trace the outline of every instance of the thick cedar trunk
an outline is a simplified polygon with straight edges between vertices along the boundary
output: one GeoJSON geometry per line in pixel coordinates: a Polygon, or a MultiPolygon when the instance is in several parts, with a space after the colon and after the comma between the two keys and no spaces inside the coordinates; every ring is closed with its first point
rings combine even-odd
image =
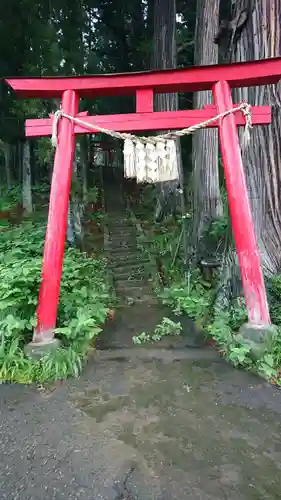
{"type": "MultiPolygon", "coordinates": [[[[194,133],[192,145],[193,175],[193,212],[194,216],[193,229],[193,246],[201,256],[205,256],[204,243],[201,239],[204,230],[208,228],[212,220],[222,215],[222,203],[220,193],[218,163],[218,130],[206,129],[194,133]]],[[[213,42],[217,27],[219,16],[219,0],[197,0],[194,65],[209,65],[218,63],[218,48],[213,42]]],[[[197,92],[194,96],[194,109],[200,109],[206,104],[213,104],[212,95],[210,91],[205,92],[197,92]]]]}
{"type": "Polygon", "coordinates": [[[32,213],[33,209],[32,200],[31,177],[30,151],[30,144],[26,140],[22,148],[22,198],[23,208],[27,214],[32,213]]]}
{"type": "MultiPolygon", "coordinates": [[[[176,27],[176,4],[175,0],[154,0],[154,22],[153,45],[153,50],[152,69],[172,69],[177,67],[176,27]]],[[[162,93],[155,96],[155,111],[174,111],[178,109],[178,93],[162,93]]]]}
{"type": "Polygon", "coordinates": [[[84,205],[82,199],[82,188],[80,180],[78,175],[77,162],[77,149],[76,151],[76,158],[73,164],[72,185],[70,200],[70,210],[72,218],[72,226],[74,234],[75,242],[79,249],[83,251],[84,245],[84,231],[83,224],[82,220],[84,211],[84,205]]]}
{"type": "Polygon", "coordinates": [[[81,171],[82,183],[83,199],[83,203],[86,204],[87,202],[88,186],[87,177],[87,173],[89,162],[89,157],[88,155],[89,147],[88,145],[89,139],[87,135],[82,135],[80,139],[80,155],[81,171]]]}
{"type": "MultiPolygon", "coordinates": [[[[251,144],[243,156],[248,188],[253,214],[255,228],[265,274],[271,275],[281,271],[281,204],[280,200],[281,190],[281,131],[280,126],[281,114],[280,110],[281,100],[281,84],[245,89],[240,89],[235,92],[235,100],[239,102],[246,101],[253,105],[271,105],[273,114],[271,126],[254,126],[251,135],[251,144]]],[[[276,57],[281,55],[281,30],[280,26],[281,14],[281,0],[258,0],[253,14],[245,29],[234,53],[236,61],[241,61],[276,57]]],[[[237,3],[236,9],[244,5],[241,1],[237,3]]]]}
{"type": "MultiPolygon", "coordinates": [[[[169,69],[176,68],[177,63],[176,40],[176,4],[175,0],[154,0],[154,23],[153,46],[153,58],[152,63],[153,69],[169,69]]],[[[170,108],[166,110],[175,110],[177,107],[177,94],[173,94],[158,94],[156,97],[156,106],[162,110],[167,107],[170,108]]]]}
{"type": "MultiPolygon", "coordinates": [[[[154,18],[153,51],[152,69],[171,69],[177,67],[176,25],[176,0],[154,0],[154,4],[153,8],[154,18]]],[[[161,191],[156,209],[156,219],[161,219],[161,215],[163,216],[164,212],[174,211],[178,200],[181,207],[181,212],[185,213],[184,195],[182,193],[179,200],[178,183],[183,189],[183,174],[181,154],[180,140],[177,140],[177,153],[178,161],[179,183],[174,181],[161,184],[161,191]],[[168,199],[170,207],[164,208],[168,203],[168,199]]],[[[174,93],[163,93],[155,96],[155,111],[174,111],[178,109],[178,94],[174,93]]],[[[183,240],[186,247],[186,235],[183,240]]],[[[185,248],[185,258],[187,252],[185,248]]]]}
{"type": "MultiPolygon", "coordinates": [[[[154,10],[153,8],[154,18],[153,47],[152,69],[172,69],[177,67],[176,27],[176,4],[175,0],[154,0],[154,10]]],[[[178,94],[174,93],[164,93],[155,95],[155,111],[174,111],[178,109],[178,94]]]]}
{"type": "Polygon", "coordinates": [[[12,147],[10,144],[6,143],[4,145],[5,166],[6,180],[8,189],[10,189],[12,185],[12,157],[11,159],[12,151],[12,147]]]}
{"type": "MultiPolygon", "coordinates": [[[[272,105],[273,123],[269,126],[253,126],[249,147],[242,154],[249,196],[251,204],[255,230],[260,251],[263,269],[265,276],[270,276],[281,271],[281,256],[280,252],[281,240],[281,213],[280,209],[281,179],[281,159],[280,124],[281,116],[280,109],[281,87],[279,83],[278,85],[242,89],[238,89],[233,92],[234,102],[239,103],[245,101],[253,105],[272,105]]],[[[281,6],[280,0],[257,0],[255,4],[255,8],[248,21],[237,44],[231,48],[230,55],[232,62],[252,60],[281,56],[281,32],[280,28],[281,6]]],[[[237,257],[232,238],[229,238],[222,271],[217,304],[226,307],[228,300],[242,294],[241,280],[237,257]]],[[[238,0],[233,11],[233,18],[248,4],[247,0],[238,0]]],[[[241,137],[244,131],[240,131],[241,137]]]]}

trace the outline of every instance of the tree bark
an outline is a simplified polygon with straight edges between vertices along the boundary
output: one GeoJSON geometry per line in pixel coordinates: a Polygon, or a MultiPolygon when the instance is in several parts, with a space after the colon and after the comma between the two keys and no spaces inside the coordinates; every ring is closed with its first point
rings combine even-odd
{"type": "Polygon", "coordinates": [[[72,239],[73,235],[76,243],[76,244],[81,251],[83,251],[84,245],[84,230],[82,221],[84,209],[84,205],[82,201],[82,188],[80,180],[78,176],[77,161],[77,157],[76,157],[73,163],[72,185],[70,199],[70,205],[68,217],[68,233],[72,239]]]}
{"type": "MultiPolygon", "coordinates": [[[[281,256],[280,252],[281,240],[281,213],[280,206],[281,184],[281,133],[280,126],[281,114],[280,110],[281,98],[281,88],[280,84],[274,85],[237,89],[233,92],[234,102],[239,103],[243,101],[253,105],[272,105],[272,124],[268,126],[254,126],[251,132],[251,139],[248,148],[242,152],[244,166],[254,225],[264,273],[266,278],[271,276],[281,271],[281,256]]],[[[255,2],[255,7],[236,45],[231,47],[230,54],[232,62],[237,62],[281,56],[281,31],[279,22],[281,14],[281,0],[260,0],[255,2]]],[[[242,286],[236,251],[233,242],[233,238],[229,236],[221,276],[217,300],[217,305],[227,308],[229,300],[242,294],[242,286]]],[[[248,5],[247,0],[238,0],[234,6],[232,18],[248,5]]],[[[244,130],[240,130],[240,138],[244,130]]]]}
{"type": "Polygon", "coordinates": [[[84,135],[85,136],[82,135],[80,139],[80,153],[81,173],[82,181],[83,203],[86,204],[87,202],[88,186],[87,177],[87,173],[89,161],[88,153],[89,149],[88,144],[88,136],[84,135]]]}
{"type": "Polygon", "coordinates": [[[11,189],[12,185],[12,167],[11,162],[12,164],[11,157],[11,145],[7,143],[4,143],[3,148],[4,146],[5,165],[6,180],[8,189],[11,189]]]}
{"type": "MultiPolygon", "coordinates": [[[[207,129],[196,132],[193,136],[192,145],[193,179],[193,247],[200,258],[205,257],[206,248],[204,248],[204,241],[201,241],[203,233],[210,225],[211,221],[222,215],[222,202],[220,192],[218,162],[218,133],[216,129],[207,129]]],[[[218,48],[213,42],[216,31],[219,18],[219,0],[197,0],[196,26],[195,37],[195,48],[194,65],[218,64],[218,48]]],[[[205,92],[197,92],[194,96],[194,109],[202,109],[204,105],[213,103],[212,94],[209,90],[205,92]]]]}
{"type": "MultiPolygon", "coordinates": [[[[153,10],[154,18],[153,44],[152,65],[152,69],[159,69],[161,70],[177,68],[176,32],[176,4],[175,0],[154,0],[154,6],[153,10]]],[[[174,111],[178,109],[178,93],[162,93],[155,95],[155,111],[174,111]]]]}
{"type": "Polygon", "coordinates": [[[23,208],[28,215],[33,212],[32,198],[31,177],[30,151],[30,146],[29,141],[25,141],[22,150],[22,156],[23,154],[22,161],[22,198],[23,208]]]}
{"type": "MultiPolygon", "coordinates": [[[[177,67],[176,27],[176,4],[175,0],[154,0],[153,12],[154,16],[153,48],[152,61],[152,69],[171,69],[177,67]]],[[[165,210],[163,206],[167,205],[167,200],[170,200],[170,206],[166,210],[173,211],[176,205],[176,201],[178,197],[177,187],[180,183],[183,192],[183,173],[180,140],[177,140],[177,154],[178,162],[179,182],[173,181],[161,184],[161,190],[156,209],[155,218],[159,219],[165,210]]],[[[178,109],[178,93],[164,93],[155,95],[155,111],[174,111],[178,109]]],[[[183,193],[180,200],[181,212],[185,212],[184,206],[185,206],[183,193]]]]}
{"type": "MultiPolygon", "coordinates": [[[[281,190],[281,132],[280,128],[281,118],[281,84],[271,85],[246,89],[238,89],[235,93],[236,102],[246,101],[253,105],[272,105],[272,124],[268,126],[256,126],[252,129],[250,146],[243,155],[244,164],[255,229],[261,256],[263,268],[266,275],[272,275],[281,271],[281,204],[280,200],[281,190]]],[[[281,10],[281,0],[258,0],[254,12],[244,30],[235,50],[235,61],[242,61],[267,58],[280,57],[281,53],[281,30],[280,26],[281,10]]],[[[243,7],[246,4],[240,1],[236,5],[236,12],[243,7]]]]}

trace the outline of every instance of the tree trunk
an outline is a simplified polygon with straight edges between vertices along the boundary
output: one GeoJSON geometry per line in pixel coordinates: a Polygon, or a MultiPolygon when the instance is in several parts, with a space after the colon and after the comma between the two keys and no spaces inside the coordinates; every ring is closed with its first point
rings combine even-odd
{"type": "Polygon", "coordinates": [[[72,185],[71,192],[70,201],[70,205],[68,217],[68,233],[71,238],[74,237],[76,244],[81,251],[83,251],[84,245],[84,232],[82,220],[84,209],[84,205],[82,202],[82,190],[81,183],[78,177],[77,168],[77,158],[73,163],[72,185]]]}
{"type": "Polygon", "coordinates": [[[88,186],[87,177],[87,173],[89,161],[88,154],[89,149],[88,146],[88,136],[86,135],[82,135],[80,139],[80,157],[81,169],[82,185],[83,199],[83,203],[86,204],[87,202],[88,186]]]}
{"type": "MultiPolygon", "coordinates": [[[[266,275],[272,275],[281,271],[281,204],[280,200],[281,190],[281,132],[280,128],[281,114],[280,110],[281,100],[281,83],[272,85],[247,89],[239,89],[235,92],[236,102],[246,101],[253,105],[272,105],[272,124],[268,126],[256,126],[252,129],[250,146],[243,155],[243,159],[246,175],[256,234],[261,255],[263,268],[266,275]]],[[[281,0],[259,0],[256,4],[253,14],[244,31],[235,51],[235,61],[241,61],[277,57],[281,56],[281,30],[280,26],[281,10],[281,0]]],[[[237,2],[235,15],[245,4],[241,2],[237,2]]]]}
{"type": "MultiPolygon", "coordinates": [[[[152,69],[171,69],[177,67],[176,25],[176,0],[154,0],[154,9],[153,7],[154,19],[153,50],[152,69]]],[[[162,183],[155,214],[156,220],[160,220],[166,212],[174,212],[178,201],[183,215],[185,212],[185,206],[183,188],[183,171],[182,164],[180,140],[177,140],[177,153],[178,163],[179,181],[174,181],[162,183]],[[177,190],[180,184],[181,191],[177,190]]],[[[178,109],[178,94],[174,93],[163,93],[155,96],[155,111],[174,111],[178,109]]],[[[187,254],[187,250],[185,247],[184,253],[186,260],[187,254]]],[[[186,248],[186,233],[183,240],[186,248]]]]}
{"type": "MultiPolygon", "coordinates": [[[[176,4],[175,0],[154,0],[154,7],[153,11],[154,15],[153,51],[152,58],[152,68],[161,70],[166,69],[172,69],[177,67],[176,31],[176,4]]],[[[174,93],[163,93],[155,95],[155,111],[174,111],[178,109],[178,94],[174,93]]],[[[182,173],[182,167],[180,163],[179,168],[179,172],[182,173]]],[[[170,187],[174,189],[173,183],[170,183],[170,187]]]]}
{"type": "Polygon", "coordinates": [[[4,143],[4,150],[5,162],[5,166],[6,180],[8,189],[11,189],[12,185],[12,170],[11,151],[11,145],[7,143],[4,143]]]}
{"type": "MultiPolygon", "coordinates": [[[[193,248],[196,249],[196,258],[206,257],[206,241],[202,237],[205,230],[209,228],[211,221],[222,215],[222,202],[220,192],[218,164],[218,133],[216,129],[207,129],[197,132],[193,135],[192,150],[193,172],[193,189],[194,193],[193,200],[193,248]]],[[[219,18],[219,0],[197,0],[196,26],[195,37],[195,48],[194,65],[209,65],[218,63],[218,48],[213,42],[216,31],[219,18]]],[[[213,103],[212,94],[209,90],[205,92],[197,92],[194,96],[194,109],[202,109],[204,105],[213,103]]]]}
{"type": "MultiPolygon", "coordinates": [[[[261,256],[262,265],[265,277],[269,277],[281,271],[281,256],[280,252],[281,240],[281,211],[280,206],[281,184],[281,155],[280,126],[281,114],[280,110],[281,98],[281,88],[280,84],[274,85],[238,89],[233,92],[234,102],[239,103],[245,101],[253,105],[272,105],[272,124],[268,126],[254,126],[251,132],[251,139],[248,148],[242,152],[243,160],[256,235],[261,256]]],[[[255,2],[255,7],[236,45],[231,47],[230,54],[232,61],[236,62],[281,56],[281,33],[279,20],[281,16],[281,0],[260,0],[255,2]]],[[[229,238],[224,264],[221,274],[221,278],[218,296],[218,302],[225,308],[228,300],[242,294],[240,271],[232,238],[229,238]]],[[[234,6],[232,19],[248,4],[247,0],[238,0],[234,6]]],[[[243,130],[239,133],[242,137],[243,130]]]]}
{"type": "Polygon", "coordinates": [[[30,152],[30,146],[29,141],[25,141],[22,150],[22,198],[23,208],[27,214],[32,213],[33,209],[32,200],[31,177],[30,152]]]}

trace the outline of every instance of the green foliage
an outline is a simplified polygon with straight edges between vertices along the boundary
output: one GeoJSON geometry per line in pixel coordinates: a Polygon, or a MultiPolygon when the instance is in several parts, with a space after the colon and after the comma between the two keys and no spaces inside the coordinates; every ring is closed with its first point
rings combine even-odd
{"type": "Polygon", "coordinates": [[[35,322],[35,313],[41,277],[42,254],[45,231],[45,227],[32,221],[26,221],[20,226],[0,234],[0,325],[2,342],[0,376],[3,380],[20,380],[31,381],[38,376],[38,380],[45,380],[49,378],[64,378],[71,374],[76,375],[81,367],[81,361],[92,339],[98,335],[101,330],[101,325],[105,322],[113,300],[109,283],[106,278],[106,262],[102,260],[95,260],[71,248],[66,248],[64,263],[56,334],[62,341],[62,348],[42,360],[35,367],[30,365],[31,361],[24,357],[22,349],[24,344],[31,340],[35,322]]]}
{"type": "Polygon", "coordinates": [[[9,211],[17,206],[21,201],[21,195],[20,186],[16,185],[7,190],[7,186],[0,185],[0,212],[3,211],[9,211]]]}
{"type": "Polygon", "coordinates": [[[63,380],[71,376],[78,377],[82,369],[84,354],[86,353],[78,351],[71,346],[63,347],[58,349],[44,357],[37,363],[30,361],[32,366],[32,381],[39,381],[43,383],[55,380],[63,380]]]}
{"type": "Polygon", "coordinates": [[[267,293],[269,298],[270,308],[271,317],[274,324],[279,325],[281,325],[281,274],[278,274],[269,281],[267,283],[267,293]]]}
{"type": "Polygon", "coordinates": [[[280,371],[281,367],[281,331],[280,322],[277,331],[277,335],[274,341],[273,345],[272,354],[274,362],[274,366],[276,366],[280,371]]]}
{"type": "Polygon", "coordinates": [[[267,293],[269,300],[270,312],[271,318],[273,323],[278,326],[277,335],[274,341],[273,346],[272,354],[273,360],[273,365],[280,370],[281,368],[281,274],[278,274],[271,279],[267,281],[267,293]]]}
{"type": "Polygon", "coordinates": [[[248,315],[247,310],[244,299],[238,298],[230,309],[229,318],[229,323],[231,328],[234,332],[238,331],[241,326],[245,323],[246,323],[248,319],[248,315]]]}
{"type": "Polygon", "coordinates": [[[97,225],[98,226],[102,226],[106,221],[106,214],[100,211],[98,211],[88,214],[87,215],[87,219],[90,221],[95,221],[97,225]]]}
{"type": "Polygon", "coordinates": [[[166,317],[164,317],[161,322],[161,323],[156,326],[155,329],[151,335],[144,332],[138,335],[133,337],[133,342],[138,345],[150,342],[160,341],[163,337],[167,336],[176,335],[180,335],[182,328],[180,322],[176,323],[170,319],[166,317]]]}
{"type": "Polygon", "coordinates": [[[200,274],[197,270],[192,276],[189,283],[184,282],[173,284],[169,287],[165,288],[159,295],[164,304],[171,306],[176,314],[184,313],[193,319],[198,320],[203,317],[204,317],[210,306],[212,294],[211,291],[210,284],[206,282],[200,277],[200,274]]]}
{"type": "Polygon", "coordinates": [[[210,321],[206,328],[206,332],[211,338],[215,340],[218,347],[225,357],[237,367],[239,366],[256,371],[266,378],[278,382],[279,378],[278,372],[281,360],[281,330],[279,330],[273,346],[272,352],[266,352],[262,358],[256,361],[252,358],[250,346],[246,344],[243,337],[237,331],[240,326],[245,322],[246,316],[246,308],[237,305],[228,311],[224,311],[218,310],[215,315],[212,321],[210,321]]]}
{"type": "Polygon", "coordinates": [[[204,251],[211,254],[209,255],[214,258],[222,255],[225,250],[226,245],[227,241],[232,233],[229,211],[227,193],[223,189],[221,194],[223,206],[223,211],[222,216],[212,221],[209,227],[206,227],[206,231],[204,236],[204,240],[206,247],[204,251]]]}
{"type": "Polygon", "coordinates": [[[101,194],[99,188],[95,186],[94,186],[88,190],[87,197],[89,203],[97,203],[100,199],[101,194]]]}
{"type": "MultiPolygon", "coordinates": [[[[274,342],[272,351],[265,354],[263,358],[258,361],[253,360],[250,347],[245,342],[242,336],[237,333],[239,329],[247,320],[247,311],[243,299],[236,299],[230,306],[228,310],[213,310],[213,306],[216,292],[214,285],[204,281],[198,269],[194,271],[183,280],[183,269],[181,257],[174,259],[176,247],[181,229],[181,224],[179,220],[176,225],[169,222],[162,223],[161,226],[156,224],[144,224],[146,231],[146,236],[139,239],[139,244],[143,252],[152,255],[160,260],[165,272],[165,276],[169,284],[164,289],[160,288],[157,293],[164,304],[170,306],[175,314],[185,314],[196,321],[197,326],[203,328],[207,336],[214,340],[222,355],[235,366],[253,370],[270,380],[281,381],[278,371],[281,366],[281,327],[274,342]],[[174,260],[174,269],[171,265],[174,260]]],[[[229,235],[229,217],[227,204],[224,196],[224,215],[219,219],[213,222],[208,234],[217,252],[229,235]]],[[[281,326],[281,275],[274,278],[268,285],[268,291],[270,302],[271,316],[274,323],[281,326]]],[[[153,341],[152,336],[144,332],[135,338],[135,342],[139,344],[153,341]]],[[[150,189],[148,193],[149,200],[152,194],[150,189]]]]}
{"type": "MultiPolygon", "coordinates": [[[[257,371],[268,380],[271,380],[280,385],[280,376],[278,372],[278,370],[280,366],[280,364],[276,365],[276,358],[274,354],[274,350],[273,349],[273,353],[269,353],[265,355],[262,359],[257,362],[257,371]]],[[[280,336],[279,338],[279,343],[280,341],[280,336]]]]}
{"type": "Polygon", "coordinates": [[[52,146],[50,139],[48,138],[42,137],[44,138],[39,138],[36,144],[35,152],[35,156],[39,166],[43,167],[46,163],[48,166],[52,162],[54,155],[54,149],[52,146]]]}
{"type": "Polygon", "coordinates": [[[228,311],[218,311],[212,321],[207,325],[206,330],[207,334],[213,339],[214,339],[219,346],[224,346],[228,348],[232,341],[232,331],[229,323],[230,315],[228,311]]]}
{"type": "Polygon", "coordinates": [[[62,347],[36,361],[25,356],[18,338],[14,338],[11,342],[3,341],[0,350],[0,380],[4,381],[28,384],[34,382],[44,383],[57,380],[63,380],[70,376],[78,377],[82,369],[85,352],[71,346],[62,347]]]}
{"type": "Polygon", "coordinates": [[[30,361],[25,357],[20,345],[20,339],[16,337],[8,340],[2,332],[2,340],[0,350],[0,380],[9,381],[17,381],[20,383],[29,383],[32,379],[32,365],[30,361]]]}
{"type": "Polygon", "coordinates": [[[176,280],[180,280],[183,273],[182,229],[184,218],[189,218],[189,213],[184,217],[178,217],[174,220],[166,220],[160,223],[162,224],[152,223],[145,227],[145,235],[140,235],[138,238],[138,246],[143,253],[153,257],[155,259],[160,260],[167,281],[172,282],[176,280]]]}
{"type": "Polygon", "coordinates": [[[222,238],[226,235],[228,228],[229,223],[227,214],[224,214],[223,216],[217,219],[213,222],[212,223],[210,231],[210,235],[214,237],[221,238],[222,238]]]}

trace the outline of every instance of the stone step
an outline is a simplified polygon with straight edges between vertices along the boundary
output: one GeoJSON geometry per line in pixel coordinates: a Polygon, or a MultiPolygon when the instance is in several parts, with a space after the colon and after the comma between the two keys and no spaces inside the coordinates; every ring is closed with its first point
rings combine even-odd
{"type": "Polygon", "coordinates": [[[134,302],[138,303],[145,302],[154,303],[158,303],[158,299],[157,298],[151,290],[150,288],[146,287],[135,287],[137,288],[123,289],[118,289],[117,292],[120,298],[122,299],[122,298],[128,301],[132,300],[134,302]]]}
{"type": "Polygon", "coordinates": [[[148,279],[147,278],[139,279],[135,278],[133,279],[124,278],[117,280],[115,278],[115,283],[117,291],[118,290],[122,290],[120,289],[127,290],[136,289],[146,287],[150,288],[148,279]]]}
{"type": "Polygon", "coordinates": [[[145,258],[147,261],[147,257],[134,245],[124,246],[119,245],[119,246],[114,248],[111,244],[111,242],[109,242],[110,253],[110,257],[112,261],[116,261],[117,260],[119,261],[127,259],[128,260],[134,262],[134,259],[138,261],[145,258]]]}
{"type": "Polygon", "coordinates": [[[123,225],[121,224],[128,225],[133,225],[133,221],[132,221],[131,217],[130,217],[123,214],[118,217],[112,217],[111,215],[107,215],[107,217],[106,219],[108,223],[113,225],[114,224],[123,225]]]}
{"type": "Polygon", "coordinates": [[[150,265],[150,263],[147,259],[145,260],[137,260],[136,258],[132,259],[132,258],[125,260],[126,259],[121,260],[109,261],[109,267],[113,270],[117,271],[121,270],[122,271],[126,269],[136,269],[141,267],[144,268],[150,265]]]}
{"type": "Polygon", "coordinates": [[[123,244],[122,245],[120,241],[118,247],[115,242],[115,244],[110,240],[108,240],[107,244],[109,251],[110,254],[116,258],[116,255],[121,254],[127,253],[127,255],[131,255],[134,251],[135,255],[140,253],[138,248],[135,243],[129,242],[131,243],[123,242],[123,244]]]}
{"type": "Polygon", "coordinates": [[[128,243],[126,242],[132,243],[133,241],[136,245],[137,244],[136,235],[135,235],[131,233],[125,233],[119,232],[121,233],[112,234],[112,233],[108,235],[108,237],[110,241],[118,243],[121,242],[128,243]]]}
{"type": "Polygon", "coordinates": [[[112,260],[112,255],[108,262],[109,267],[112,271],[116,270],[116,271],[120,268],[128,268],[132,269],[132,268],[141,266],[141,265],[146,267],[150,265],[150,262],[145,259],[138,259],[137,256],[131,256],[126,255],[123,259],[121,255],[119,258],[113,259],[112,260]]]}
{"type": "Polygon", "coordinates": [[[120,200],[116,198],[112,198],[111,202],[106,202],[106,207],[108,216],[117,219],[120,215],[120,218],[124,217],[125,215],[125,218],[127,214],[125,205],[120,203],[120,200]]]}
{"type": "Polygon", "coordinates": [[[137,235],[137,232],[135,226],[132,226],[120,224],[119,225],[115,224],[117,225],[107,225],[108,231],[111,234],[120,234],[120,232],[127,234],[130,234],[137,235]]]}
{"type": "Polygon", "coordinates": [[[123,294],[124,295],[132,293],[133,294],[149,293],[153,295],[153,293],[152,288],[148,285],[146,280],[143,282],[136,283],[136,280],[133,280],[131,285],[124,281],[117,282],[115,285],[116,285],[116,289],[119,294],[123,294]]]}
{"type": "Polygon", "coordinates": [[[120,252],[121,256],[126,250],[127,252],[128,257],[137,255],[141,254],[140,250],[138,248],[135,243],[125,241],[121,242],[116,242],[109,240],[108,241],[108,247],[113,258],[115,259],[120,252]]]}
{"type": "Polygon", "coordinates": [[[114,271],[118,272],[131,271],[143,271],[143,272],[149,267],[150,263],[150,262],[146,260],[140,261],[135,260],[130,262],[126,261],[122,260],[124,261],[112,261],[110,264],[110,268],[114,271]]]}
{"type": "Polygon", "coordinates": [[[110,235],[111,234],[117,234],[122,233],[131,234],[129,233],[137,234],[134,226],[121,224],[117,225],[117,224],[115,225],[107,224],[107,229],[110,235]]]}
{"type": "Polygon", "coordinates": [[[112,225],[112,226],[116,225],[120,226],[124,225],[125,226],[133,226],[133,224],[130,218],[121,218],[123,217],[115,218],[107,217],[107,221],[108,225],[112,225]]]}
{"type": "Polygon", "coordinates": [[[149,276],[149,272],[146,272],[142,270],[139,272],[136,270],[130,270],[128,269],[122,273],[120,272],[116,272],[116,270],[113,274],[115,282],[126,280],[130,281],[131,280],[136,281],[134,280],[139,280],[142,282],[146,281],[149,276]]]}
{"type": "Polygon", "coordinates": [[[123,284],[127,285],[127,283],[130,287],[130,283],[133,286],[137,286],[143,284],[144,280],[142,278],[138,278],[134,279],[125,278],[123,279],[118,280],[118,284],[124,285],[123,284]]]}
{"type": "Polygon", "coordinates": [[[107,231],[109,235],[109,236],[122,238],[124,237],[129,238],[127,237],[132,237],[136,240],[138,235],[135,229],[133,228],[129,228],[119,227],[109,228],[108,226],[107,231]]]}

